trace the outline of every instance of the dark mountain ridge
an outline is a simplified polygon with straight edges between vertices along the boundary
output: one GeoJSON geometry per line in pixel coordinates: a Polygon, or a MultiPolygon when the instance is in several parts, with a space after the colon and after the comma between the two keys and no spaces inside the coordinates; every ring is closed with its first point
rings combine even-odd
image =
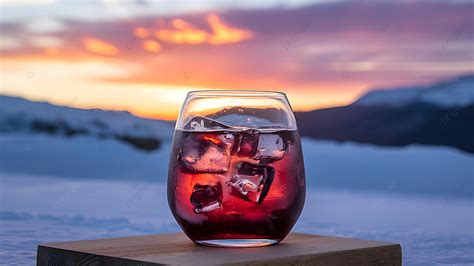
{"type": "Polygon", "coordinates": [[[411,104],[402,108],[386,106],[361,106],[353,105],[324,109],[301,113],[295,113],[301,135],[319,139],[342,141],[350,141],[387,146],[403,146],[411,144],[445,145],[454,147],[470,153],[474,153],[474,105],[446,109],[426,104],[411,104]]]}
{"type": "Polygon", "coordinates": [[[474,153],[474,75],[467,75],[453,79],[436,83],[431,85],[388,90],[374,90],[361,97],[351,105],[296,113],[299,129],[303,136],[319,139],[342,141],[350,141],[388,146],[403,146],[411,144],[443,145],[455,147],[466,152],[474,153]]]}

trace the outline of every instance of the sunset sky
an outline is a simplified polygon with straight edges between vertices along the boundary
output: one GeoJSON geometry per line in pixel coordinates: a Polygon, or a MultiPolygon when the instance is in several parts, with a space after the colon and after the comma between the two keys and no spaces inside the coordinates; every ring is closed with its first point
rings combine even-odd
{"type": "Polygon", "coordinates": [[[198,1],[178,2],[169,0],[141,1],[3,1],[0,14],[1,94],[12,95],[77,107],[126,110],[140,116],[174,120],[187,91],[204,89],[276,90],[286,92],[295,110],[305,110],[347,104],[370,89],[432,82],[441,79],[474,72],[474,4],[470,1],[456,1],[446,2],[420,1],[374,2],[363,0],[352,2],[288,1],[198,1]]]}

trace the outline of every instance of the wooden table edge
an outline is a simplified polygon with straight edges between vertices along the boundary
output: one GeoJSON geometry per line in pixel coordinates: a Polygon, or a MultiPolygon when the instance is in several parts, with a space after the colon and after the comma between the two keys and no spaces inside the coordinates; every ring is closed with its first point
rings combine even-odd
{"type": "MultiPolygon", "coordinates": [[[[367,246],[359,248],[353,248],[345,250],[333,251],[325,251],[318,253],[311,253],[300,255],[292,255],[287,257],[261,258],[246,260],[239,260],[228,263],[221,263],[221,265],[244,265],[267,264],[284,265],[288,263],[297,263],[303,265],[314,262],[318,260],[327,263],[322,263],[321,265],[328,265],[328,258],[333,257],[338,257],[338,254],[348,257],[354,256],[357,257],[357,254],[361,254],[377,251],[385,253],[379,256],[385,256],[393,262],[389,265],[401,265],[402,261],[402,246],[397,243],[381,241],[350,238],[350,240],[365,241],[367,246]],[[373,241],[373,245],[369,244],[373,241]]],[[[104,254],[103,252],[85,251],[70,249],[58,246],[68,243],[84,242],[102,240],[117,240],[134,238],[139,239],[145,237],[173,236],[182,237],[184,234],[180,232],[176,233],[171,233],[123,237],[119,237],[99,239],[83,240],[60,242],[42,243],[37,246],[37,265],[44,265],[38,264],[40,259],[48,254],[56,254],[56,252],[66,254],[76,258],[80,258],[79,264],[88,260],[120,262],[125,265],[135,264],[144,265],[166,265],[167,261],[159,262],[154,262],[136,259],[123,256],[116,256],[104,254]]],[[[343,240],[349,238],[321,235],[314,235],[295,232],[291,234],[296,237],[317,237],[334,239],[335,238],[343,240]]],[[[318,262],[313,265],[320,265],[318,262]]],[[[188,241],[191,245],[191,240],[188,241]]]]}

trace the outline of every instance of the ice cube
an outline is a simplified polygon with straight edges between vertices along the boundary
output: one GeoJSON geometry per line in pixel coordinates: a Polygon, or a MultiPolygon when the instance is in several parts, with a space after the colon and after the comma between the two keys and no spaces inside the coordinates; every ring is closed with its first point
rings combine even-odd
{"type": "Polygon", "coordinates": [[[254,203],[261,204],[267,195],[271,185],[273,181],[275,172],[273,168],[269,166],[260,165],[256,165],[244,162],[238,166],[237,174],[235,174],[227,184],[231,189],[231,195],[235,196],[254,203]]]}
{"type": "Polygon", "coordinates": [[[220,183],[215,184],[217,185],[205,185],[197,184],[194,186],[192,194],[190,200],[194,208],[194,212],[198,214],[213,211],[221,208],[222,196],[222,187],[220,183]]]}
{"type": "Polygon", "coordinates": [[[247,192],[258,192],[259,188],[259,186],[248,179],[239,175],[237,175],[236,181],[232,183],[232,187],[233,186],[239,190],[241,194],[246,195],[249,193],[247,192]]]}
{"type": "Polygon", "coordinates": [[[199,116],[195,116],[189,120],[183,128],[186,130],[200,131],[211,130],[227,129],[231,127],[224,124],[208,118],[199,116]]]}
{"type": "Polygon", "coordinates": [[[257,148],[259,140],[259,132],[256,130],[252,129],[248,129],[239,133],[237,136],[236,142],[233,153],[243,157],[254,157],[257,151],[257,148]]]}
{"type": "Polygon", "coordinates": [[[280,135],[276,134],[260,134],[255,156],[254,158],[258,160],[269,161],[274,161],[282,159],[284,157],[286,150],[285,143],[283,139],[280,135]]]}
{"type": "Polygon", "coordinates": [[[183,171],[190,173],[223,173],[228,171],[231,157],[231,151],[234,141],[234,135],[229,133],[227,134],[203,133],[192,133],[185,138],[180,150],[179,157],[183,171]]]}

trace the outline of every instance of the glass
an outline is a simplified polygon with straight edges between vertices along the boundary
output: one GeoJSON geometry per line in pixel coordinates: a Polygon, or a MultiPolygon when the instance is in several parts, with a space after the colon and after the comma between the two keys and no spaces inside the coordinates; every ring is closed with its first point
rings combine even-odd
{"type": "Polygon", "coordinates": [[[176,220],[188,237],[197,244],[212,246],[233,247],[250,247],[272,245],[284,239],[296,222],[303,208],[305,197],[305,174],[300,139],[294,115],[285,94],[278,92],[248,91],[196,91],[188,93],[176,125],[169,165],[168,186],[168,200],[170,208],[176,220]]]}

